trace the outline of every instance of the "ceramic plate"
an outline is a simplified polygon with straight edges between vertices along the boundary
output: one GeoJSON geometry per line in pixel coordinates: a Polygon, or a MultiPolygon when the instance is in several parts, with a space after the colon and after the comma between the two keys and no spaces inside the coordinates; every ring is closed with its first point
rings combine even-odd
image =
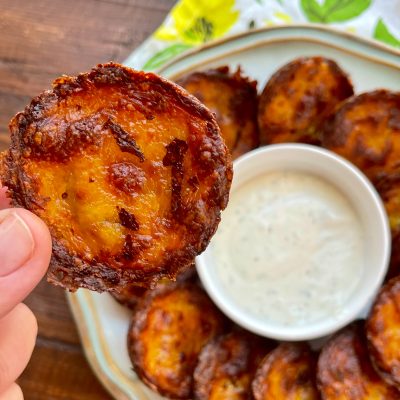
{"type": "MultiPolygon", "coordinates": [[[[258,86],[260,91],[268,79],[279,67],[299,56],[319,55],[334,59],[346,71],[350,74],[356,93],[381,88],[400,90],[400,51],[366,40],[322,26],[294,26],[276,27],[257,30],[218,41],[182,55],[158,71],[161,75],[174,80],[186,72],[223,65],[229,65],[234,68],[240,65],[244,73],[259,82],[258,86]]],[[[126,347],[126,338],[130,315],[129,311],[115,302],[109,294],[99,294],[80,289],[76,294],[68,294],[69,301],[83,344],[86,355],[95,373],[114,398],[120,400],[156,400],[161,398],[140,382],[132,370],[126,347]]]]}

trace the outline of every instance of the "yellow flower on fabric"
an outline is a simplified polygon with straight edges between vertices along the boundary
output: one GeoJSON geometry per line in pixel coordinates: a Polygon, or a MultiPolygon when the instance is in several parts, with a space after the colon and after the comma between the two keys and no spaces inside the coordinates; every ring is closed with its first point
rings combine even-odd
{"type": "Polygon", "coordinates": [[[277,18],[281,20],[286,23],[291,23],[292,21],[292,17],[289,15],[285,13],[281,12],[275,12],[274,15],[277,18]]]}
{"type": "Polygon", "coordinates": [[[352,26],[349,26],[345,28],[345,30],[351,33],[357,33],[357,31],[356,27],[352,26]]]}
{"type": "Polygon", "coordinates": [[[157,39],[167,41],[179,41],[191,45],[200,44],[222,36],[232,27],[239,17],[239,12],[233,8],[235,0],[183,0],[174,7],[171,13],[171,20],[162,26],[156,31],[155,36],[157,39]]]}

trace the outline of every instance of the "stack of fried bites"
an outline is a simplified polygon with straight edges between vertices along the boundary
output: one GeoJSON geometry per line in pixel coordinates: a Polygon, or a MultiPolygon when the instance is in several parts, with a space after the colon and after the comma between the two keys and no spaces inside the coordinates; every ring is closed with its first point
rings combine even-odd
{"type": "Polygon", "coordinates": [[[145,384],[168,398],[205,400],[330,399],[400,399],[400,279],[399,274],[400,250],[400,94],[384,90],[354,95],[350,78],[334,61],[321,57],[307,57],[295,60],[280,68],[267,82],[261,94],[257,94],[257,82],[245,76],[240,68],[232,72],[227,66],[181,75],[175,84],[150,73],[138,72],[114,63],[99,65],[89,73],[56,79],[52,90],[42,93],[11,121],[11,146],[0,158],[1,181],[6,186],[13,204],[31,210],[48,224],[53,239],[53,255],[48,275],[49,281],[70,290],[83,287],[98,291],[110,291],[118,301],[133,310],[128,336],[128,351],[135,371],[145,384]],[[236,326],[218,310],[201,287],[193,266],[194,257],[206,248],[219,223],[221,212],[227,205],[232,175],[231,160],[259,146],[287,142],[307,143],[327,148],[347,158],[365,173],[380,193],[389,216],[393,240],[391,264],[387,281],[378,295],[366,321],[356,321],[331,337],[318,353],[306,343],[277,343],[254,335],[236,326]]]}

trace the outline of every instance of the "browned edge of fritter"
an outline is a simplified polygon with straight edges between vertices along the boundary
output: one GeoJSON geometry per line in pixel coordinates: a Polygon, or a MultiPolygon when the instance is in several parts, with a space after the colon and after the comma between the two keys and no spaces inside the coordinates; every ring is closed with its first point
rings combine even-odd
{"type": "MultiPolygon", "coordinates": [[[[110,293],[113,298],[120,304],[132,310],[134,310],[139,300],[145,296],[148,290],[154,290],[142,286],[134,285],[128,285],[119,292],[114,291],[110,293]]],[[[193,262],[188,269],[181,273],[176,276],[176,282],[188,282],[195,284],[199,280],[198,276],[196,272],[195,264],[193,262]]],[[[165,279],[158,282],[156,287],[174,284],[174,282],[169,280],[165,280],[165,279]]]]}
{"type": "Polygon", "coordinates": [[[255,93],[257,93],[257,81],[249,77],[244,75],[240,66],[237,67],[236,71],[232,72],[230,70],[230,66],[225,65],[214,68],[212,68],[202,71],[198,71],[192,72],[178,79],[176,82],[179,85],[184,85],[192,81],[195,81],[199,78],[206,77],[212,79],[221,80],[228,83],[238,82],[240,84],[245,83],[254,90],[255,93]]]}
{"type": "MultiPolygon", "coordinates": [[[[371,361],[378,374],[389,384],[400,388],[400,372],[395,366],[391,366],[386,363],[384,358],[382,358],[381,347],[374,338],[380,337],[385,329],[390,329],[387,325],[378,324],[374,321],[377,313],[381,312],[381,306],[385,306],[391,299],[394,293],[398,292],[400,296],[400,276],[397,276],[386,283],[380,290],[376,297],[373,305],[367,318],[365,326],[368,348],[371,361]]],[[[396,324],[396,321],[385,321],[388,323],[396,324]]],[[[399,317],[400,319],[400,309],[398,309],[399,317]]],[[[400,354],[399,356],[399,366],[400,364],[400,354]]],[[[397,328],[400,330],[400,324],[397,328]]]]}
{"type": "Polygon", "coordinates": [[[4,173],[5,175],[5,160],[7,153],[7,151],[3,151],[1,152],[0,153],[0,185],[2,184],[4,173]]]}

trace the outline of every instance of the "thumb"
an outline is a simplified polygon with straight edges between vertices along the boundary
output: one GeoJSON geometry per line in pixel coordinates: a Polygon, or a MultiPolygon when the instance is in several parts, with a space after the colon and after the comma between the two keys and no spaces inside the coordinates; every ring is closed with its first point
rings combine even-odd
{"type": "Polygon", "coordinates": [[[15,208],[0,210],[0,318],[5,315],[26,297],[37,284],[46,272],[50,260],[51,252],[51,240],[49,232],[45,224],[38,217],[26,210],[15,208]]]}

